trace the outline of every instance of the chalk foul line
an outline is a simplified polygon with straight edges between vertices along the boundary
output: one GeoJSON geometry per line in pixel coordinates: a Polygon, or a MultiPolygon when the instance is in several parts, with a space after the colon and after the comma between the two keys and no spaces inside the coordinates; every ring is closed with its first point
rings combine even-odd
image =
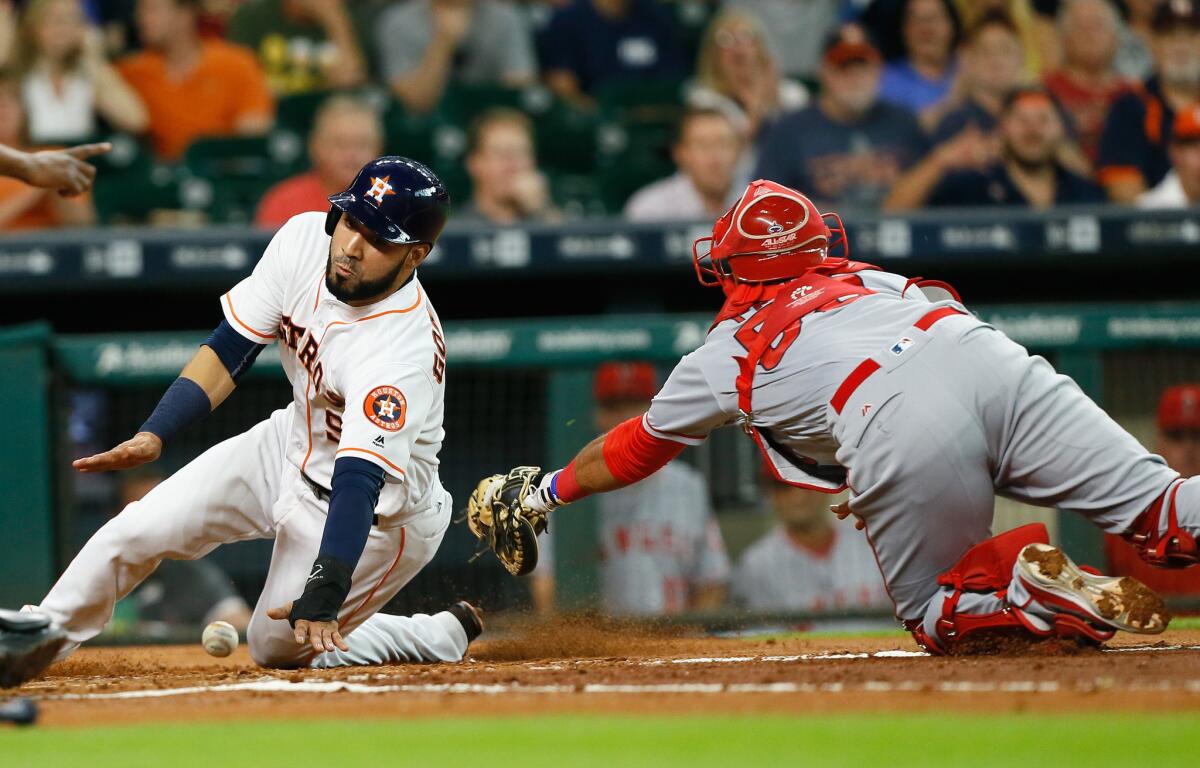
{"type": "MultiPolygon", "coordinates": [[[[553,695],[576,694],[624,695],[666,694],[821,694],[919,692],[958,693],[1050,693],[1062,691],[1090,692],[1114,687],[1111,681],[1103,678],[1066,685],[1055,681],[954,681],[932,682],[908,681],[868,681],[852,684],[836,682],[826,683],[783,682],[767,683],[680,683],[549,685],[526,685],[518,683],[472,684],[467,683],[375,685],[337,681],[290,681],[273,678],[238,683],[163,689],[49,695],[38,698],[55,701],[152,699],[188,695],[245,692],[271,693],[436,694],[462,694],[485,695],[513,694],[553,695]]],[[[1200,678],[1123,686],[1122,691],[1162,691],[1179,690],[1200,695],[1200,678]]]]}
{"type": "MultiPolygon", "coordinates": [[[[550,685],[451,683],[398,684],[369,684],[357,681],[389,679],[387,675],[363,675],[340,681],[310,680],[294,681],[265,676],[257,680],[235,683],[108,692],[49,694],[33,698],[53,701],[144,699],[190,695],[245,692],[286,693],[328,693],[379,694],[383,693],[496,695],[517,693],[538,695],[587,694],[620,694],[821,693],[927,691],[949,693],[1002,693],[1055,692],[1064,690],[1091,691],[1115,687],[1110,678],[1103,678],[1066,685],[1053,681],[954,681],[932,682],[910,681],[868,681],[856,684],[788,682],[764,683],[682,683],[550,685]]],[[[928,653],[902,650],[886,650],[872,653],[837,653],[755,656],[708,657],[639,660],[633,666],[766,663],[856,659],[928,657],[928,653]]],[[[1125,684],[1120,690],[1137,691],[1161,691],[1178,690],[1200,694],[1200,679],[1125,684]]],[[[1200,645],[1172,645],[1168,646],[1133,646],[1101,649],[1107,653],[1199,651],[1200,645]]],[[[527,667],[532,670],[564,669],[574,664],[601,663],[605,660],[580,660],[527,667]]]]}

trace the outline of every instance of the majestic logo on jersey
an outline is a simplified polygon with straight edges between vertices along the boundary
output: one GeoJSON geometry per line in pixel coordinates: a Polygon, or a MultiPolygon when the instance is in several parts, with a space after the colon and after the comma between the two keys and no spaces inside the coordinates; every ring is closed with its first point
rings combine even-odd
{"type": "Polygon", "coordinates": [[[376,388],[367,395],[364,404],[364,413],[371,422],[382,429],[388,431],[398,431],[404,426],[407,406],[405,398],[401,391],[394,387],[385,385],[376,388]]]}
{"type": "Polygon", "coordinates": [[[385,439],[383,435],[378,435],[372,440],[372,444],[376,446],[381,448],[385,446],[385,439]]]}
{"type": "Polygon", "coordinates": [[[377,205],[382,203],[385,196],[396,194],[393,188],[389,183],[390,176],[381,177],[371,177],[372,185],[366,194],[368,198],[373,199],[377,205]]]}

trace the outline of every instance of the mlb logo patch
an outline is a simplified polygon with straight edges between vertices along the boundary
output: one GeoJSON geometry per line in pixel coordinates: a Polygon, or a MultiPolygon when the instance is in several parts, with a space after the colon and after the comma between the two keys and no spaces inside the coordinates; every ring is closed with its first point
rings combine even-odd
{"type": "Polygon", "coordinates": [[[904,337],[890,348],[891,353],[898,356],[902,354],[914,343],[912,338],[904,337]]]}

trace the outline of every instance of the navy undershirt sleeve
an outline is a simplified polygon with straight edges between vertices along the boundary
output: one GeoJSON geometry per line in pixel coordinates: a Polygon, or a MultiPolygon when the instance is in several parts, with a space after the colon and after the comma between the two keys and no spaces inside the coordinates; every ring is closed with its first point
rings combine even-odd
{"type": "Polygon", "coordinates": [[[236,331],[225,319],[221,322],[204,343],[217,355],[235,382],[252,364],[265,346],[249,339],[236,331]]]}
{"type": "Polygon", "coordinates": [[[358,457],[342,457],[335,461],[331,482],[331,491],[327,516],[318,556],[332,556],[349,566],[352,572],[360,558],[370,532],[376,505],[384,482],[384,470],[377,465],[358,457]]]}
{"type": "Polygon", "coordinates": [[[165,443],[185,427],[211,412],[212,406],[207,394],[196,382],[180,376],[169,387],[150,416],[138,431],[155,434],[165,443]]]}

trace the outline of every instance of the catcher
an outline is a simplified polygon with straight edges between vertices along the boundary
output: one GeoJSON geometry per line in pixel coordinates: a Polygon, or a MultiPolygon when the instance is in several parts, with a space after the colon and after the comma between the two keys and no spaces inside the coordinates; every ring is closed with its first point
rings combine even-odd
{"type": "Polygon", "coordinates": [[[1160,458],[1146,451],[1068,379],[965,309],[950,286],[887,273],[871,265],[849,261],[844,229],[836,214],[822,215],[804,195],[775,183],[759,179],[692,249],[700,282],[723,289],[725,300],[702,347],[681,360],[645,414],[627,421],[587,445],[567,467],[547,473],[527,466],[481,480],[469,503],[469,524],[514,575],[528,572],[537,560],[537,535],[559,506],[642,480],[718,427],[737,424],[756,442],[777,480],[830,493],[850,488],[850,501],[833,509],[841,518],[852,514],[873,548],[897,617],[923,647],[935,654],[969,652],[985,632],[1041,638],[1056,635],[1090,643],[1104,642],[1118,630],[1149,634],[1163,632],[1170,618],[1159,596],[1134,579],[1104,577],[1076,566],[1036,523],[993,537],[991,529],[995,494],[1075,512],[1131,542],[1145,560],[1162,567],[1185,567],[1200,561],[1200,479],[1184,480],[1160,458]]]}

